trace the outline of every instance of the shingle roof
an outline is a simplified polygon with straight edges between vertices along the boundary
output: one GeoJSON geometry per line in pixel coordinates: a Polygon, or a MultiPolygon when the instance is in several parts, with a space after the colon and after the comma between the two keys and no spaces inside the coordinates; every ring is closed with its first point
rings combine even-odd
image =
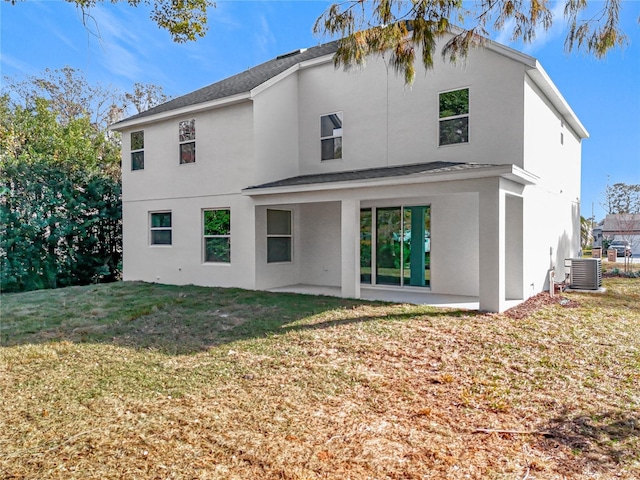
{"type": "Polygon", "coordinates": [[[266,183],[244,189],[246,191],[258,189],[304,185],[324,183],[342,182],[413,175],[428,173],[449,173],[498,166],[493,164],[464,163],[460,162],[433,162],[357,170],[317,174],[303,175],[266,183]]]}
{"type": "Polygon", "coordinates": [[[128,121],[193,105],[248,92],[272,78],[301,62],[335,53],[338,47],[338,41],[324,44],[304,50],[304,49],[285,54],[235,75],[174,99],[143,112],[129,117],[122,121],[128,121]]]}

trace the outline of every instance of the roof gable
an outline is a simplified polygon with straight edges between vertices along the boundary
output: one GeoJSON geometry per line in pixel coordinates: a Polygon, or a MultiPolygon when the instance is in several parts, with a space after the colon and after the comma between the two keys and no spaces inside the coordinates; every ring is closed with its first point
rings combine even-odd
{"type": "MultiPolygon", "coordinates": [[[[252,91],[258,87],[268,85],[270,81],[297,65],[312,60],[333,55],[339,47],[339,40],[306,49],[302,49],[280,56],[232,76],[171,100],[148,110],[132,116],[114,124],[112,128],[117,130],[141,123],[158,120],[173,113],[187,112],[191,109],[206,109],[217,103],[229,103],[249,99],[252,91]]],[[[488,49],[525,66],[528,75],[547,97],[558,111],[573,128],[580,138],[588,138],[588,133],[568,104],[536,59],[506,46],[487,39],[482,48],[488,49]]]]}
{"type": "Polygon", "coordinates": [[[131,121],[203,103],[221,99],[248,92],[289,69],[299,63],[335,53],[339,43],[335,41],[307,49],[303,49],[280,56],[240,73],[176,98],[119,122],[115,124],[131,121]]]}

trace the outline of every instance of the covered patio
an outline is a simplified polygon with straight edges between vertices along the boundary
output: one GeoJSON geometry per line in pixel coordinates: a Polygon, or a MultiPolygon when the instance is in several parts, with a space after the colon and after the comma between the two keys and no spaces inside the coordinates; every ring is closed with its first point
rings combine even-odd
{"type": "MultiPolygon", "coordinates": [[[[256,232],[267,230],[265,222],[269,209],[291,210],[293,254],[289,262],[277,264],[256,262],[256,285],[259,289],[439,306],[463,309],[501,312],[524,300],[523,190],[525,186],[535,182],[535,176],[513,165],[444,164],[436,162],[418,165],[301,176],[245,189],[242,194],[252,197],[256,210],[256,232]],[[412,251],[409,264],[401,258],[398,273],[394,273],[395,285],[389,285],[389,273],[376,264],[376,253],[372,255],[372,264],[365,266],[363,258],[363,216],[380,211],[395,211],[400,219],[411,209],[413,219],[419,208],[423,212],[421,220],[392,229],[399,242],[422,221],[422,226],[416,238],[425,236],[424,215],[431,216],[427,223],[431,242],[426,274],[423,262],[417,284],[414,278],[416,258],[425,255],[425,247],[418,248],[417,256],[412,251]]],[[[256,259],[266,248],[266,244],[256,241],[256,259]]]]}

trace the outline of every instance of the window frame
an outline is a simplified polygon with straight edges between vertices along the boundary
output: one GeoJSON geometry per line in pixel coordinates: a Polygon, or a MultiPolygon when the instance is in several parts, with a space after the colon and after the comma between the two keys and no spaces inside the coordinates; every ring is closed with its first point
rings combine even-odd
{"type": "Polygon", "coordinates": [[[267,208],[266,211],[267,248],[266,255],[266,264],[286,264],[293,263],[294,253],[293,242],[293,210],[289,209],[267,208]],[[284,238],[289,238],[289,260],[279,260],[269,261],[269,239],[281,239],[284,238]],[[269,211],[287,212],[289,217],[289,233],[269,233],[269,211]]]}
{"type": "Polygon", "coordinates": [[[216,207],[214,208],[206,208],[202,210],[202,236],[203,240],[202,245],[202,263],[207,264],[212,264],[227,265],[231,263],[231,207],[216,207]],[[207,234],[205,228],[205,220],[206,212],[211,212],[213,211],[227,211],[229,215],[229,226],[228,233],[223,235],[219,234],[207,234]],[[212,238],[224,238],[228,239],[228,261],[211,261],[207,260],[207,240],[212,238]]]}
{"type": "Polygon", "coordinates": [[[320,156],[321,162],[333,160],[342,160],[344,157],[343,151],[344,123],[344,111],[336,111],[320,115],[320,156]],[[338,115],[341,122],[340,135],[335,135],[335,129],[333,129],[332,135],[327,136],[323,136],[322,131],[322,126],[323,118],[332,116],[333,115],[338,115]],[[322,144],[327,140],[334,140],[338,138],[340,139],[340,156],[338,157],[335,156],[335,142],[334,145],[334,156],[331,158],[323,158],[323,151],[322,144]]]}
{"type": "Polygon", "coordinates": [[[144,170],[144,130],[139,130],[130,132],[130,147],[131,167],[131,171],[135,171],[144,170]],[[133,147],[134,143],[133,138],[134,134],[138,134],[138,133],[142,135],[142,144],[141,148],[134,149],[133,147]],[[134,168],[134,155],[138,154],[142,154],[141,159],[142,157],[142,166],[139,168],[134,168]]]}
{"type": "Polygon", "coordinates": [[[471,88],[467,86],[451,89],[438,92],[438,127],[437,131],[438,139],[438,147],[448,147],[458,145],[465,145],[469,144],[471,139],[470,130],[470,120],[471,88]],[[441,117],[440,103],[441,95],[458,91],[462,91],[467,89],[467,113],[449,116],[445,117],[441,117]],[[463,118],[467,118],[466,131],[466,141],[446,143],[443,144],[441,140],[442,130],[442,123],[446,121],[456,120],[463,118]]]}
{"type": "Polygon", "coordinates": [[[173,218],[171,210],[162,210],[158,211],[149,211],[149,245],[153,247],[171,247],[173,244],[173,237],[172,233],[173,225],[173,218]],[[170,224],[168,227],[153,227],[153,216],[157,214],[169,214],[170,224]],[[170,231],[170,243],[155,243],[153,233],[157,231],[170,231]]]}
{"type": "Polygon", "coordinates": [[[187,120],[178,121],[179,139],[179,164],[182,165],[192,164],[196,163],[196,133],[195,118],[187,120]],[[193,158],[191,161],[183,161],[183,154],[188,151],[182,147],[192,145],[191,153],[193,158]],[[183,128],[186,124],[190,124],[188,128],[183,133],[183,128]]]}

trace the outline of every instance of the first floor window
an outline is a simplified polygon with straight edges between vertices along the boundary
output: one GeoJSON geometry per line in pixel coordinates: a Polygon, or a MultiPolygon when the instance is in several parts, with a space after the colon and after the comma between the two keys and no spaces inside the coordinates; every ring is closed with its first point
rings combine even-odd
{"type": "Polygon", "coordinates": [[[463,89],[440,93],[439,98],[439,145],[441,146],[454,144],[469,143],[469,88],[463,89]]]}
{"type": "Polygon", "coordinates": [[[321,160],[342,159],[342,139],[343,117],[342,111],[341,112],[321,116],[321,160]]]}
{"type": "Polygon", "coordinates": [[[195,119],[179,122],[179,137],[180,159],[180,164],[194,163],[196,159],[196,145],[195,141],[196,137],[195,124],[195,119]]]}
{"type": "Polygon", "coordinates": [[[292,262],[292,215],[290,210],[281,210],[267,209],[267,263],[292,262]]]}
{"type": "Polygon", "coordinates": [[[140,170],[144,169],[144,131],[135,131],[137,132],[132,132],[130,137],[131,143],[130,147],[131,151],[131,170],[140,170]]]}
{"type": "Polygon", "coordinates": [[[154,212],[150,214],[150,221],[151,225],[150,230],[150,237],[151,245],[172,245],[172,216],[171,212],[154,212]]]}
{"type": "Polygon", "coordinates": [[[230,209],[216,209],[214,210],[206,210],[203,212],[204,232],[204,261],[215,263],[230,263],[230,244],[231,240],[230,233],[230,209]]]}

